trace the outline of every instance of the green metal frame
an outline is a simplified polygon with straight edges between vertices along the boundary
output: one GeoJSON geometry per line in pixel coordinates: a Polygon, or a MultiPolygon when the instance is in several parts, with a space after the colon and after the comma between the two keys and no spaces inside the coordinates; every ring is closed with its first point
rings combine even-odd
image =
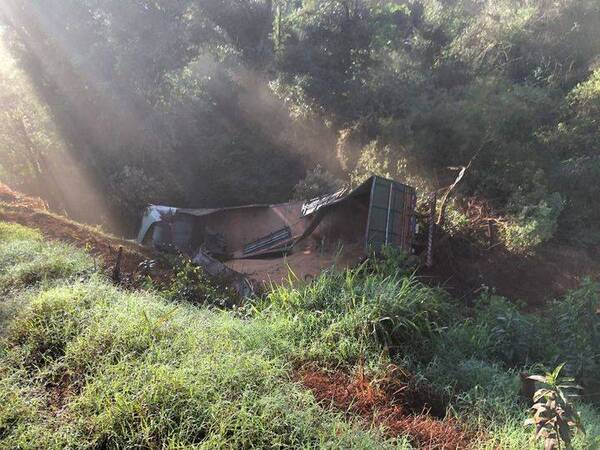
{"type": "Polygon", "coordinates": [[[410,252],[414,235],[414,209],[416,201],[416,193],[414,189],[405,185],[379,177],[374,177],[371,189],[369,210],[365,240],[367,254],[372,251],[379,252],[384,245],[391,245],[410,252]]]}

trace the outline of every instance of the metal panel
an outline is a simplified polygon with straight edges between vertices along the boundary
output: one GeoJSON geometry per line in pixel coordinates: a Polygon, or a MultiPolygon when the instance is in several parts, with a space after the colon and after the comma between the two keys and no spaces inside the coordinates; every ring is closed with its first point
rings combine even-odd
{"type": "Polygon", "coordinates": [[[377,177],[373,181],[366,242],[367,250],[379,252],[384,245],[391,245],[407,251],[411,250],[414,233],[414,204],[416,200],[416,195],[414,189],[399,183],[377,177]]]}
{"type": "Polygon", "coordinates": [[[148,233],[153,226],[155,224],[161,221],[165,217],[173,216],[177,212],[176,208],[167,207],[163,206],[158,206],[150,206],[146,208],[141,227],[138,235],[137,240],[139,244],[143,244],[146,239],[148,233]]]}
{"type": "Polygon", "coordinates": [[[191,246],[194,223],[194,221],[192,217],[181,215],[177,215],[173,221],[172,220],[171,229],[173,244],[176,248],[181,249],[186,249],[191,246]]]}
{"type": "Polygon", "coordinates": [[[308,201],[303,204],[302,209],[302,216],[305,217],[312,214],[325,207],[335,203],[342,198],[347,194],[347,189],[342,189],[337,192],[333,194],[313,199],[308,201]]]}
{"type": "Polygon", "coordinates": [[[288,241],[292,236],[291,230],[288,226],[282,229],[277,231],[254,242],[249,244],[244,247],[244,255],[247,255],[270,248],[274,246],[278,243],[288,241]]]}

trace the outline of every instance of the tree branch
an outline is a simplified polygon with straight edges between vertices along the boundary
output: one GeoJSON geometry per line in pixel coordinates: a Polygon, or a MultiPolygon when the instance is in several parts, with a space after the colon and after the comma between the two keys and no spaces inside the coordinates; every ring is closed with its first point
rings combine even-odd
{"type": "Polygon", "coordinates": [[[454,182],[447,190],[442,199],[439,213],[436,225],[441,228],[444,224],[446,211],[449,199],[451,194],[452,194],[463,179],[467,172],[472,166],[475,161],[483,149],[486,144],[488,143],[488,139],[486,138],[475,153],[466,166],[462,166],[449,169],[454,170],[460,170],[459,174],[454,182]]]}

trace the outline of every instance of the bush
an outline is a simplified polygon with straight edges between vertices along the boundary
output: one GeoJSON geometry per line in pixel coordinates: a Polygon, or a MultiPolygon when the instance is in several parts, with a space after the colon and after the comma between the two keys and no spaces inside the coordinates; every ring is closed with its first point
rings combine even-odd
{"type": "Polygon", "coordinates": [[[488,329],[490,338],[493,343],[488,358],[502,362],[506,367],[517,368],[527,367],[535,363],[544,362],[552,362],[556,354],[556,347],[553,343],[552,337],[553,333],[545,320],[537,315],[520,312],[516,305],[507,299],[487,293],[481,296],[476,307],[477,322],[488,329]]]}
{"type": "Polygon", "coordinates": [[[161,293],[168,299],[175,302],[185,302],[210,305],[220,307],[225,307],[232,306],[232,301],[230,298],[227,287],[221,287],[215,284],[215,282],[209,278],[202,268],[194,264],[190,260],[185,260],[174,268],[175,276],[169,287],[161,293]]]}
{"type": "Polygon", "coordinates": [[[564,213],[559,217],[559,225],[562,232],[561,239],[586,248],[600,243],[600,232],[595,225],[600,219],[600,206],[598,202],[600,195],[600,189],[596,181],[600,176],[600,159],[596,157],[580,157],[563,161],[552,177],[555,185],[559,186],[566,200],[564,213]]]}
{"type": "Polygon", "coordinates": [[[597,350],[600,346],[600,318],[596,313],[600,305],[600,285],[590,279],[585,279],[579,288],[570,292],[565,298],[554,303],[548,314],[548,327],[554,331],[554,339],[558,346],[558,353],[555,361],[567,361],[565,373],[576,378],[585,388],[584,395],[590,395],[592,399],[600,393],[600,380],[597,375],[600,368],[600,355],[597,350]]]}
{"type": "Polygon", "coordinates": [[[306,200],[316,198],[325,195],[334,193],[340,190],[344,185],[343,181],[337,178],[319,165],[314,169],[308,171],[305,178],[299,182],[294,188],[293,197],[294,200],[306,200]]]}
{"type": "Polygon", "coordinates": [[[374,175],[396,180],[410,185],[425,193],[432,188],[421,178],[416,175],[414,170],[409,170],[409,160],[406,154],[406,150],[402,147],[398,148],[383,144],[379,141],[375,140],[363,147],[360,152],[360,156],[357,161],[356,165],[350,175],[351,183],[354,187],[365,181],[370,177],[374,175]]]}
{"type": "Polygon", "coordinates": [[[503,241],[508,249],[517,253],[526,253],[543,243],[551,239],[555,236],[560,215],[564,208],[565,203],[563,197],[558,193],[554,193],[535,205],[523,207],[515,220],[501,228],[503,241]]]}

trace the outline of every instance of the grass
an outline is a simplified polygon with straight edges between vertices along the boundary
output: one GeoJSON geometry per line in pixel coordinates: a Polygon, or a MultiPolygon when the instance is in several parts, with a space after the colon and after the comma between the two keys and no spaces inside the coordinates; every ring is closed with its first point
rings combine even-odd
{"type": "MultiPolygon", "coordinates": [[[[493,424],[488,430],[486,438],[480,441],[475,444],[477,449],[486,450],[509,449],[538,449],[543,447],[534,442],[532,430],[523,428],[523,422],[526,417],[525,413],[520,417],[517,415],[505,422],[498,424],[493,424]]],[[[576,434],[572,444],[574,449],[593,450],[600,448],[600,417],[598,410],[588,405],[583,404],[578,407],[584,423],[586,427],[586,434],[578,433],[576,434]]]]}
{"type": "MultiPolygon", "coordinates": [[[[152,293],[128,293],[111,286],[98,276],[76,281],[71,276],[88,268],[85,256],[73,250],[69,261],[85,262],[76,270],[62,272],[64,282],[50,284],[19,294],[23,304],[16,317],[6,320],[7,332],[2,348],[0,368],[0,398],[4,404],[0,418],[0,448],[346,448],[403,447],[402,442],[388,442],[375,430],[366,431],[337,414],[323,410],[309,393],[290,381],[288,361],[249,346],[241,346],[236,332],[242,320],[228,313],[198,308],[187,304],[173,304],[152,293]]],[[[2,228],[2,249],[18,245],[26,259],[44,244],[37,234],[6,226],[2,228]]],[[[42,279],[56,281],[56,266],[63,267],[63,253],[58,250],[40,274],[42,279]]]]}
{"type": "Polygon", "coordinates": [[[3,362],[5,372],[22,373],[17,379],[4,378],[10,393],[18,386],[25,391],[16,397],[3,390],[12,411],[0,427],[3,443],[9,448],[163,448],[247,448],[251,447],[294,448],[342,447],[367,448],[385,445],[376,434],[364,431],[333,413],[325,413],[308,393],[290,381],[286,362],[240,346],[232,332],[231,321],[239,320],[224,313],[201,310],[188,305],[173,305],[151,294],[122,292],[95,278],[88,281],[59,286],[34,295],[29,305],[9,327],[3,362]]]}
{"type": "MultiPolygon", "coordinates": [[[[384,373],[392,362],[412,372],[415,392],[429,392],[443,399],[443,408],[480,436],[473,448],[535,449],[530,432],[522,427],[528,407],[519,401],[518,371],[536,362],[551,363],[568,345],[543,345],[547,335],[531,333],[548,319],[525,315],[507,301],[488,295],[468,314],[442,291],[426,287],[410,276],[364,267],[354,271],[327,274],[307,286],[276,286],[264,297],[232,312],[167,300],[157,292],[126,292],[113,286],[93,271],[92,261],[82,252],[61,244],[44,242],[39,234],[20,226],[0,224],[0,288],[6,293],[0,301],[0,326],[3,336],[0,346],[0,439],[1,449],[118,448],[396,448],[411,449],[407,436],[390,440],[379,428],[318,404],[311,393],[293,380],[294,369],[307,362],[348,371],[363,363],[374,378],[384,373]],[[524,351],[510,352],[515,343],[524,351]]],[[[600,448],[600,414],[591,404],[580,404],[588,435],[577,437],[576,448],[600,448]]],[[[560,307],[569,311],[579,303],[575,294],[571,302],[560,307]]]]}
{"type": "Polygon", "coordinates": [[[252,316],[255,321],[268,328],[269,335],[282,337],[285,342],[276,342],[275,348],[280,345],[279,351],[287,352],[288,357],[300,361],[315,360],[332,365],[352,366],[360,360],[377,363],[384,349],[386,353],[397,354],[410,347],[414,348],[440,326],[448,311],[442,291],[426,287],[413,278],[396,274],[369,274],[365,266],[356,270],[341,272],[330,271],[307,286],[276,286],[262,299],[258,299],[252,306],[252,316]]]}
{"type": "Polygon", "coordinates": [[[90,272],[93,268],[93,262],[91,258],[69,245],[58,243],[48,243],[43,241],[41,234],[36,231],[17,225],[11,225],[0,222],[0,291],[5,292],[14,289],[19,289],[49,281],[68,278],[90,272]]]}

